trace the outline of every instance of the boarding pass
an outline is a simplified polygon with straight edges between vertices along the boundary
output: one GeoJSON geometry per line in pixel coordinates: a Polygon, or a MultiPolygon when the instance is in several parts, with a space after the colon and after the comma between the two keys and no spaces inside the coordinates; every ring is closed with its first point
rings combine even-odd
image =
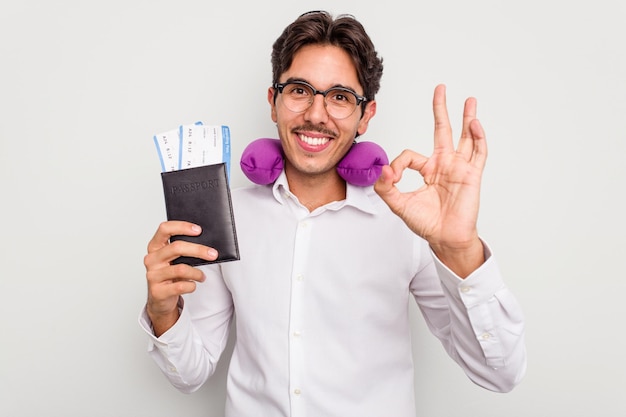
{"type": "Polygon", "coordinates": [[[229,175],[231,154],[230,133],[229,127],[224,125],[204,125],[201,121],[192,124],[182,125],[174,129],[154,135],[154,139],[163,172],[173,171],[220,163],[225,163],[227,172],[229,175]]]}

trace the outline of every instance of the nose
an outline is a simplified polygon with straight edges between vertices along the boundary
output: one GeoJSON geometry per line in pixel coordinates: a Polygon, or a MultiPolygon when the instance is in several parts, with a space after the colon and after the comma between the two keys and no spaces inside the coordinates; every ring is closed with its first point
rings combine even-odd
{"type": "Polygon", "coordinates": [[[325,98],[321,93],[318,92],[313,96],[311,105],[306,111],[304,115],[305,119],[314,123],[326,123],[329,116],[326,109],[325,98]]]}

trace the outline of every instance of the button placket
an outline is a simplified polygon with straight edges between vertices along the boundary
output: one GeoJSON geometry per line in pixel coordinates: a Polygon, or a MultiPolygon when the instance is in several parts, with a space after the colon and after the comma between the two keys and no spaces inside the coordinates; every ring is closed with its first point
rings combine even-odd
{"type": "Polygon", "coordinates": [[[298,223],[295,234],[291,289],[289,335],[289,354],[290,392],[293,399],[292,403],[292,415],[296,416],[301,414],[305,366],[306,359],[304,352],[304,319],[303,302],[305,291],[306,279],[305,272],[307,268],[311,233],[313,229],[311,219],[305,218],[298,223]]]}

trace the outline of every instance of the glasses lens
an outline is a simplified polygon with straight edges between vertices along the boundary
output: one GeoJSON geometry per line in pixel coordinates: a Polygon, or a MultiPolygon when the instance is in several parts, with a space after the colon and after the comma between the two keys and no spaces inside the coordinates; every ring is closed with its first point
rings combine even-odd
{"type": "Polygon", "coordinates": [[[340,89],[332,89],[327,94],[325,98],[326,107],[328,112],[331,116],[339,119],[348,117],[353,113],[357,106],[357,98],[353,93],[348,90],[340,89]]]}
{"type": "Polygon", "coordinates": [[[288,109],[294,112],[303,112],[310,106],[313,100],[314,94],[313,90],[308,85],[297,83],[288,83],[283,87],[282,95],[285,105],[288,109]]]}
{"type": "MultiPolygon", "coordinates": [[[[341,119],[349,117],[357,107],[358,99],[354,92],[350,90],[342,88],[329,89],[324,98],[326,110],[330,116],[337,119],[341,119]]],[[[285,84],[282,90],[282,97],[285,105],[290,111],[298,113],[306,111],[313,103],[314,97],[317,93],[312,87],[306,84],[294,82],[285,84]]]]}

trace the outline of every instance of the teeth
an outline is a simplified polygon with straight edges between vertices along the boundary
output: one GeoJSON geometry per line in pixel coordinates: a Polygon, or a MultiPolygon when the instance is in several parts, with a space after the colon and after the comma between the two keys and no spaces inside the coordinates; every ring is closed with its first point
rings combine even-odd
{"type": "Polygon", "coordinates": [[[314,146],[318,146],[326,144],[329,140],[329,139],[325,137],[321,138],[313,138],[300,134],[299,136],[301,140],[309,145],[314,146]]]}

